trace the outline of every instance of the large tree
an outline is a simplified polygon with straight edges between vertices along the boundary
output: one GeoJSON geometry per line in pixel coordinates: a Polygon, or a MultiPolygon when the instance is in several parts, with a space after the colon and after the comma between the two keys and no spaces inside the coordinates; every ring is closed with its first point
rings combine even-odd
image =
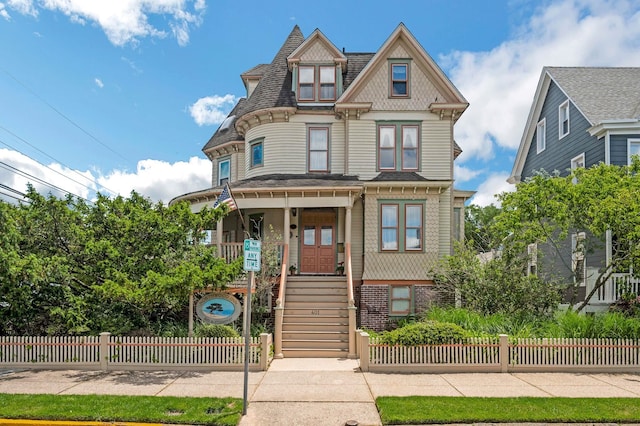
{"type": "MultiPolygon", "coordinates": [[[[543,243],[551,256],[567,269],[576,273],[583,273],[572,264],[572,259],[579,258],[596,249],[605,249],[607,242],[607,234],[613,237],[617,247],[608,263],[599,265],[599,269],[588,278],[594,282],[594,286],[578,309],[583,309],[598,289],[604,286],[614,272],[635,270],[640,271],[640,202],[638,195],[640,191],[640,163],[636,157],[631,166],[615,166],[602,163],[586,169],[580,167],[567,176],[552,175],[540,173],[517,185],[517,191],[500,195],[503,210],[496,218],[496,236],[508,239],[515,250],[526,252],[526,246],[531,243],[543,243]],[[572,256],[562,256],[571,235],[579,232],[581,236],[580,244],[574,244],[572,256]]],[[[580,281],[580,276],[565,283],[570,288],[580,281]]]]}
{"type": "Polygon", "coordinates": [[[124,333],[151,328],[161,322],[177,318],[185,312],[189,293],[195,289],[206,287],[222,288],[239,273],[242,265],[238,262],[228,265],[216,255],[215,249],[201,244],[203,229],[208,229],[226,213],[225,209],[204,210],[198,214],[192,213],[186,203],[171,205],[155,204],[134,192],[129,198],[100,196],[92,203],[73,197],[61,199],[52,196],[44,197],[31,188],[28,192],[28,201],[16,206],[0,202],[0,333],[11,334],[38,333],[82,333],[106,331],[124,333]]]}
{"type": "Polygon", "coordinates": [[[494,219],[500,212],[500,208],[491,204],[483,207],[472,204],[465,208],[465,240],[471,243],[472,247],[478,252],[482,253],[491,251],[493,249],[498,249],[493,244],[495,240],[492,235],[492,227],[494,219]]]}

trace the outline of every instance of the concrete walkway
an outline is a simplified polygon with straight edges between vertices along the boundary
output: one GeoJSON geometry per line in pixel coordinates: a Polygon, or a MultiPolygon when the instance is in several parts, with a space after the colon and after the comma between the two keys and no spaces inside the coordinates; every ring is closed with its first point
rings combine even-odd
{"type": "MultiPolygon", "coordinates": [[[[505,397],[517,396],[558,397],[640,397],[640,374],[522,373],[397,374],[361,373],[356,360],[336,359],[289,359],[275,359],[267,372],[250,372],[249,377],[249,407],[240,424],[244,426],[275,425],[343,425],[350,420],[357,421],[359,425],[381,425],[374,401],[377,396],[423,395],[505,397]]],[[[0,371],[0,393],[100,394],[217,397],[243,397],[243,372],[127,372],[123,371],[111,372],[67,370],[11,371],[0,371]]]]}

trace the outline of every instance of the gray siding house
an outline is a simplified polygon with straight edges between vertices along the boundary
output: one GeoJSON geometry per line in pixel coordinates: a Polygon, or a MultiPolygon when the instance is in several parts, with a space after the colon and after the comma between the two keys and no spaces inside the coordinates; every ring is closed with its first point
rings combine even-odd
{"type": "MultiPolygon", "coordinates": [[[[572,67],[545,67],[542,71],[509,181],[514,184],[523,181],[540,170],[567,176],[573,168],[590,167],[602,162],[614,165],[628,165],[632,154],[640,154],[640,68],[572,67]]],[[[578,279],[578,301],[582,300],[590,291],[598,271],[611,261],[613,250],[612,235],[603,236],[604,246],[585,255],[576,257],[576,243],[581,237],[578,229],[563,245],[562,256],[538,260],[538,271],[542,274],[552,272],[567,279],[578,279]]],[[[622,285],[638,289],[639,283],[628,273],[615,274],[608,284],[593,296],[588,310],[599,310],[615,301],[622,285]]],[[[541,248],[540,253],[544,253],[545,249],[541,248]]]]}

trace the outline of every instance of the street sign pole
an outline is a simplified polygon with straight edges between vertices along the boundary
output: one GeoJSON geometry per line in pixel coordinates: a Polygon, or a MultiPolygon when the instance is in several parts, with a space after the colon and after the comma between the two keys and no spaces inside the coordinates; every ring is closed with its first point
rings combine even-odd
{"type": "Polygon", "coordinates": [[[243,407],[242,414],[243,416],[247,414],[248,397],[248,381],[250,345],[251,335],[250,331],[251,319],[251,291],[253,286],[254,276],[254,272],[249,270],[247,289],[245,300],[244,319],[244,338],[245,342],[244,355],[245,353],[244,362],[244,377],[243,400],[243,407]]]}

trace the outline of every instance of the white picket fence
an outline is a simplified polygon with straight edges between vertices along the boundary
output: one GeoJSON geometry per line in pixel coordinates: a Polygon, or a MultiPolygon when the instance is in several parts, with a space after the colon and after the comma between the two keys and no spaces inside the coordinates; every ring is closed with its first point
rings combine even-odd
{"type": "Polygon", "coordinates": [[[510,339],[506,334],[495,338],[472,338],[456,344],[404,346],[383,344],[379,338],[371,337],[366,333],[357,331],[357,353],[360,360],[360,366],[363,371],[390,372],[554,372],[566,371],[581,372],[640,372],[640,342],[635,340],[611,339],[510,339]]]}
{"type": "MultiPolygon", "coordinates": [[[[109,333],[101,333],[100,336],[0,336],[0,368],[20,368],[130,370],[238,370],[244,369],[245,349],[244,338],[173,338],[151,337],[125,337],[113,336],[109,333]]],[[[262,334],[261,336],[252,338],[249,345],[249,365],[252,370],[266,370],[270,361],[272,340],[272,334],[262,334]]]]}

